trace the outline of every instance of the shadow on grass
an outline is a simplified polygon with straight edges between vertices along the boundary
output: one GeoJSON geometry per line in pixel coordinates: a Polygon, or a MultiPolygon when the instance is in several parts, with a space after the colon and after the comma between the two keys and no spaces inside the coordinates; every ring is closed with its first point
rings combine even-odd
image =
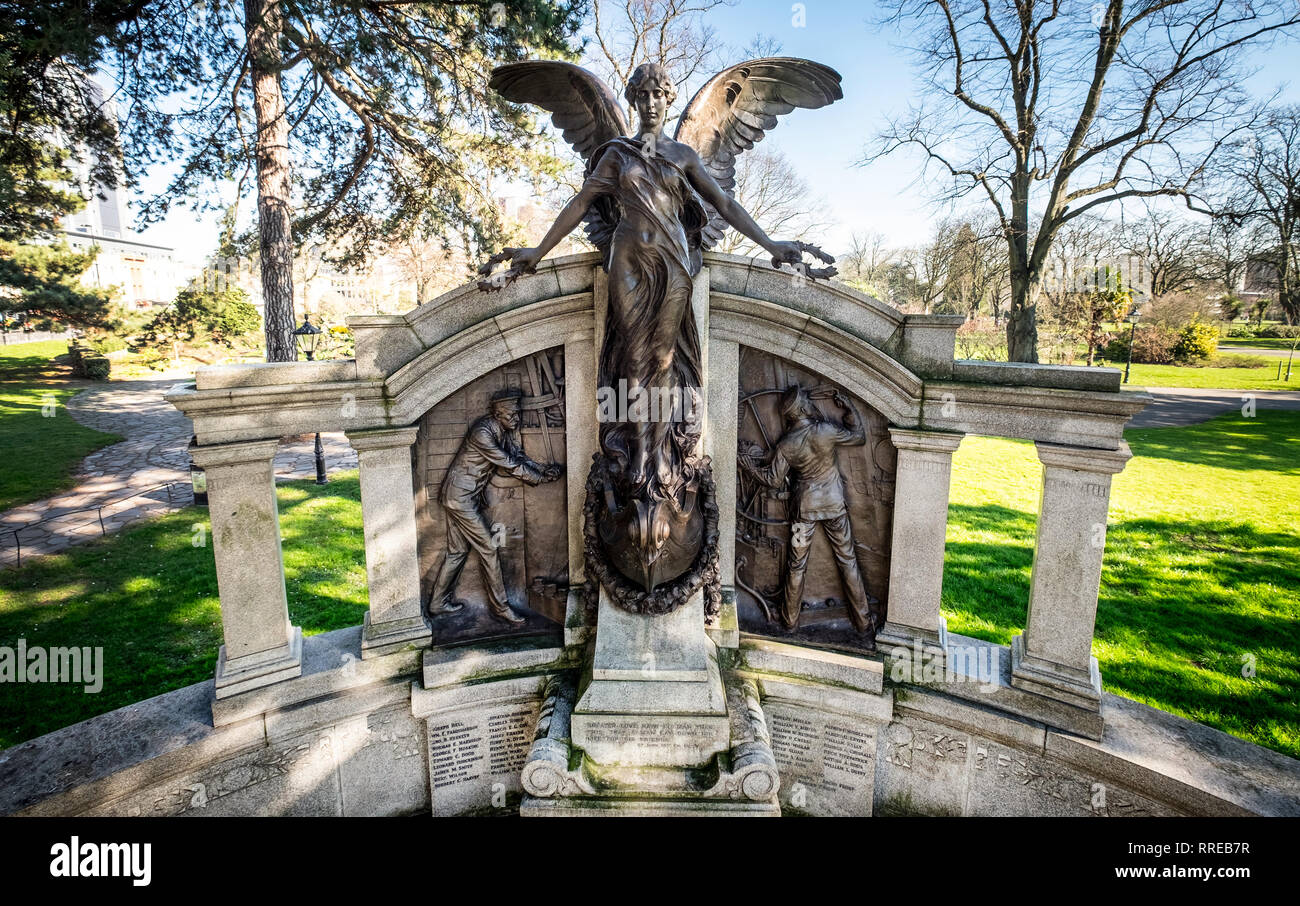
{"type": "Polygon", "coordinates": [[[34,343],[0,346],[0,383],[44,381],[71,377],[71,359],[67,352],[67,342],[62,339],[34,343]]]}
{"type": "Polygon", "coordinates": [[[977,506],[954,504],[949,507],[949,538],[946,548],[943,594],[943,607],[948,616],[950,630],[1002,644],[1009,644],[1012,635],[1023,627],[1026,618],[1036,519],[1029,513],[999,505],[977,506]]]}
{"type": "Polygon", "coordinates": [[[1236,414],[1223,415],[1198,425],[1175,428],[1145,428],[1126,431],[1124,435],[1135,455],[1147,459],[1203,465],[1230,470],[1264,470],[1284,476],[1300,476],[1300,412],[1267,410],[1249,418],[1236,414]]]}
{"type": "MultiPolygon", "coordinates": [[[[79,684],[0,684],[0,748],[126,705],[211,678],[221,642],[221,618],[208,515],[204,508],[189,507],[56,555],[31,561],[19,569],[0,571],[0,645],[13,647],[23,638],[28,646],[103,647],[103,690],[87,694],[79,684]]],[[[355,475],[319,488],[311,482],[290,482],[280,488],[282,543],[290,620],[310,635],[360,624],[368,607],[358,485],[355,475]]]]}
{"type": "MultiPolygon", "coordinates": [[[[1109,532],[1098,607],[1094,648],[1107,690],[1198,720],[1293,756],[1300,755],[1300,579],[1300,546],[1295,535],[1224,520],[1139,519],[1116,524],[1109,532]]],[[[1005,644],[1026,625],[1035,519],[1029,513],[994,505],[980,507],[955,505],[950,508],[951,531],[945,566],[944,607],[951,631],[1005,644]]]]}

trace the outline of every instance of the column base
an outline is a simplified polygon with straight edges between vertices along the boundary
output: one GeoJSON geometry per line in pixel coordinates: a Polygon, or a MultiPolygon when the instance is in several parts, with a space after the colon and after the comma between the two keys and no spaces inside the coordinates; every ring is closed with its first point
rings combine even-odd
{"type": "Polygon", "coordinates": [[[946,620],[940,616],[937,630],[929,630],[889,621],[882,626],[875,636],[876,650],[887,658],[902,656],[898,649],[904,649],[906,656],[914,661],[920,659],[919,667],[929,664],[941,669],[946,665],[948,646],[946,620]]]}
{"type": "Polygon", "coordinates": [[[677,800],[629,799],[550,799],[524,795],[520,805],[520,817],[781,817],[780,804],[774,800],[765,802],[717,799],[677,800]]]}
{"type": "MultiPolygon", "coordinates": [[[[756,686],[728,672],[725,697],[729,731],[725,749],[702,765],[650,765],[639,762],[599,763],[577,745],[578,732],[573,728],[575,691],[570,678],[556,677],[546,684],[538,732],[520,776],[525,795],[521,807],[521,816],[594,816],[603,815],[654,816],[687,815],[780,816],[780,778],[756,686]]],[[[645,726],[631,726],[633,736],[645,726]]]]}
{"type": "Polygon", "coordinates": [[[1100,712],[1102,689],[1097,659],[1090,656],[1087,674],[1033,656],[1027,653],[1024,633],[1012,638],[1011,651],[1011,683],[1013,687],[1094,712],[1100,712]]]}
{"type": "Polygon", "coordinates": [[[289,641],[284,645],[253,654],[229,659],[224,643],[220,648],[215,677],[215,699],[224,699],[252,689],[274,684],[283,680],[295,678],[302,674],[302,633],[300,627],[291,626],[289,641]]]}
{"type": "Polygon", "coordinates": [[[423,616],[416,616],[378,623],[372,623],[371,614],[368,610],[364,618],[361,646],[361,655],[363,659],[379,657],[407,649],[428,647],[432,641],[432,630],[423,616]]]}

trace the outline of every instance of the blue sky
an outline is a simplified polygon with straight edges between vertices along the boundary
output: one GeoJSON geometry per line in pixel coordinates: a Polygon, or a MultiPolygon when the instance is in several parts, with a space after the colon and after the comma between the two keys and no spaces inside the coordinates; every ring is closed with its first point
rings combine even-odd
{"type": "Polygon", "coordinates": [[[783,151],[815,194],[826,200],[835,221],[824,243],[828,250],[843,251],[852,231],[878,231],[888,236],[891,245],[907,245],[926,239],[931,216],[922,193],[914,185],[916,162],[900,155],[865,167],[856,166],[872,133],[890,111],[904,108],[916,84],[905,53],[891,44],[891,36],[867,21],[875,13],[874,4],[828,0],[807,0],[803,4],[805,26],[795,28],[791,0],[742,0],[737,6],[717,9],[709,19],[720,34],[742,47],[758,32],[781,43],[781,55],[809,58],[830,66],[841,73],[844,98],[825,109],[790,113],[766,140],[783,151]]]}
{"type": "MultiPolygon", "coordinates": [[[[782,150],[809,184],[811,192],[826,201],[834,221],[822,244],[833,252],[843,251],[853,231],[878,231],[887,236],[891,245],[909,245],[926,240],[934,214],[923,186],[916,185],[919,158],[901,153],[867,167],[855,166],[871,136],[890,112],[903,110],[917,85],[909,57],[898,45],[899,36],[868,21],[876,13],[874,4],[844,0],[803,0],[803,27],[795,26],[795,4],[787,0],[741,0],[736,6],[714,9],[706,18],[724,42],[741,49],[760,33],[781,43],[783,55],[810,58],[834,67],[843,77],[844,100],[818,111],[795,111],[766,140],[782,150]]],[[[145,240],[173,246],[197,262],[211,250],[215,241],[214,217],[201,219],[179,208],[163,223],[144,231],[145,240]]],[[[1250,86],[1261,97],[1294,75],[1297,44],[1293,43],[1270,54],[1250,86]]],[[[1283,94],[1286,100],[1300,101],[1300,94],[1292,84],[1283,94]]],[[[158,174],[148,187],[162,185],[164,174],[158,174]]]]}

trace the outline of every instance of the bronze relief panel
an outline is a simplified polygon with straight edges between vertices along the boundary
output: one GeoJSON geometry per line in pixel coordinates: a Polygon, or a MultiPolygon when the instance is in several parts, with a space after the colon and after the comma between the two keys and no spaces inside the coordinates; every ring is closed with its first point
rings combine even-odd
{"type": "Polygon", "coordinates": [[[560,634],[568,587],[568,529],[565,482],[564,347],[557,347],[508,363],[471,382],[437,404],[422,417],[416,445],[416,497],[423,603],[433,628],[435,644],[518,634],[560,634]]]}
{"type": "Polygon", "coordinates": [[[859,649],[872,649],[876,629],[884,623],[888,588],[896,455],[884,416],[836,384],[768,353],[742,346],[740,355],[737,487],[736,590],[741,630],[761,635],[859,649]]]}

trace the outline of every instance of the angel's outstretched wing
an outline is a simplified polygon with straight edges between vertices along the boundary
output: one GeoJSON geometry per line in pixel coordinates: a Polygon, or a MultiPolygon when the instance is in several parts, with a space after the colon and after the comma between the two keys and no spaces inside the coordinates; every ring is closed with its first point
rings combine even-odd
{"type": "MultiPolygon", "coordinates": [[[[588,164],[594,151],[608,141],[628,134],[627,120],[611,89],[592,73],[576,65],[560,61],[537,60],[502,65],[494,69],[489,86],[512,102],[533,104],[551,113],[554,126],[562,131],[563,138],[588,164]]],[[[605,199],[591,206],[584,218],[585,230],[589,240],[606,254],[616,221],[616,213],[605,199]]]]}
{"type": "Polygon", "coordinates": [[[539,60],[505,64],[494,69],[489,86],[510,101],[535,105],[551,113],[553,124],[562,131],[564,139],[586,162],[597,147],[614,138],[628,135],[627,122],[614,94],[605,83],[587,70],[568,62],[539,60]]]}
{"type": "MultiPolygon", "coordinates": [[[[805,59],[775,57],[755,60],[733,66],[715,75],[692,99],[681,116],[674,138],[695,149],[710,174],[729,195],[735,189],[735,157],[762,139],[766,133],[777,125],[778,117],[797,108],[819,109],[843,97],[838,73],[826,66],[805,59]]],[[[721,240],[729,224],[710,206],[706,206],[710,218],[701,238],[705,249],[711,248],[721,240]]]]}

